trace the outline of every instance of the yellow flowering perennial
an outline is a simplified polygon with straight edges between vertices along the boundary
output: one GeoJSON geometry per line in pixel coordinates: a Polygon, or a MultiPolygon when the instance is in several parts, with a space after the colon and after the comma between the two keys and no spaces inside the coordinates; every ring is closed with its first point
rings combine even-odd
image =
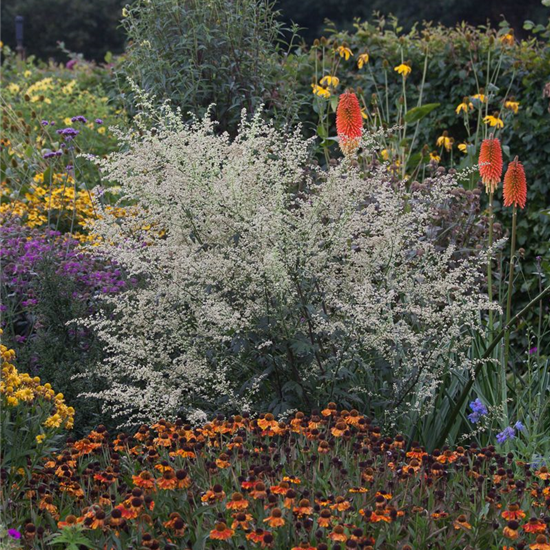
{"type": "Polygon", "coordinates": [[[400,74],[405,78],[412,72],[410,65],[406,63],[402,63],[394,68],[394,71],[398,72],[400,74]]]}
{"type": "Polygon", "coordinates": [[[325,87],[330,86],[334,88],[336,88],[339,84],[339,78],[335,76],[327,75],[320,80],[320,85],[325,87]]]}
{"type": "Polygon", "coordinates": [[[336,49],[336,53],[337,53],[346,60],[349,60],[350,57],[354,55],[349,47],[345,46],[346,45],[341,45],[336,49]]]}
{"type": "Polygon", "coordinates": [[[517,114],[519,109],[519,102],[511,100],[509,100],[504,103],[505,108],[510,110],[515,114],[517,114]]]}
{"type": "Polygon", "coordinates": [[[30,228],[45,226],[48,222],[48,212],[55,213],[54,219],[64,216],[66,224],[70,224],[74,216],[74,223],[73,234],[76,238],[85,237],[83,230],[90,221],[97,218],[89,192],[75,189],[73,177],[67,174],[57,173],[52,174],[51,188],[50,181],[44,181],[44,174],[40,173],[34,176],[33,181],[28,190],[23,196],[17,194],[2,181],[0,194],[2,201],[0,208],[0,215],[8,217],[18,217],[30,228]]]}
{"type": "Polygon", "coordinates": [[[486,124],[490,125],[492,127],[503,128],[504,124],[502,120],[497,116],[493,115],[488,115],[483,118],[483,122],[486,124]]]}
{"type": "Polygon", "coordinates": [[[329,90],[320,86],[316,84],[312,84],[312,91],[314,95],[325,98],[329,98],[331,94],[329,90]]]}
{"type": "Polygon", "coordinates": [[[2,379],[0,383],[0,393],[6,406],[11,407],[16,407],[22,404],[31,404],[38,399],[42,399],[51,403],[52,407],[52,414],[43,422],[46,428],[59,428],[72,429],[74,420],[74,408],[68,407],[65,403],[63,393],[56,394],[48,383],[41,385],[39,377],[32,377],[26,373],[19,373],[12,362],[15,358],[15,351],[0,344],[0,351],[2,359],[2,379]]]}
{"type": "Polygon", "coordinates": [[[367,53],[362,53],[364,54],[360,54],[357,59],[357,65],[359,69],[360,69],[368,63],[369,59],[369,54],[367,53]]]}

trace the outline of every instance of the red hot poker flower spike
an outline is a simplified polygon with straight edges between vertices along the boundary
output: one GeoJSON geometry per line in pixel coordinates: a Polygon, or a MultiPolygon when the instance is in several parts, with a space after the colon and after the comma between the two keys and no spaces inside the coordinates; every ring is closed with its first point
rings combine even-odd
{"type": "Polygon", "coordinates": [[[363,122],[360,105],[356,95],[352,92],[344,92],[340,97],[336,115],[336,122],[337,132],[339,139],[340,147],[344,154],[348,155],[354,152],[358,147],[362,134],[363,122]]]}
{"type": "Polygon", "coordinates": [[[495,138],[491,134],[490,138],[483,140],[481,147],[479,158],[479,170],[482,180],[485,185],[487,193],[494,192],[501,179],[503,166],[501,145],[499,140],[495,138]]]}
{"type": "Polygon", "coordinates": [[[517,155],[514,160],[509,165],[504,178],[503,192],[504,198],[504,206],[518,206],[522,209],[525,207],[527,195],[527,186],[525,172],[523,166],[519,161],[517,155]]]}

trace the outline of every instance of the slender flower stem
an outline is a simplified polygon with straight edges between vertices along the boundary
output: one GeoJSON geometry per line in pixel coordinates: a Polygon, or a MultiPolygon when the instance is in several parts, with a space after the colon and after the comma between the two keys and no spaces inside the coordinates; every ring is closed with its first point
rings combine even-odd
{"type": "MultiPolygon", "coordinates": [[[[493,191],[491,191],[489,195],[489,227],[488,246],[489,248],[488,252],[487,265],[488,287],[488,292],[489,300],[492,301],[493,300],[492,277],[492,252],[491,250],[493,242],[493,224],[494,220],[493,207],[493,191]]],[[[491,309],[489,312],[489,330],[492,338],[493,332],[493,312],[491,309]]]]}
{"type": "Polygon", "coordinates": [[[513,289],[514,270],[515,260],[517,214],[517,205],[513,207],[512,229],[511,248],[510,261],[509,278],[507,299],[506,318],[506,326],[507,328],[505,336],[504,365],[505,370],[507,368],[509,352],[510,330],[511,309],[513,289]]]}

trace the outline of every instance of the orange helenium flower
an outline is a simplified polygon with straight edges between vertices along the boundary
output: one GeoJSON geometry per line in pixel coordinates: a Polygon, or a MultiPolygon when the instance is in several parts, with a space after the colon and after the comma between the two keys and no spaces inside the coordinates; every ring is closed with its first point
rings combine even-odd
{"type": "Polygon", "coordinates": [[[525,206],[527,194],[527,186],[525,172],[522,164],[519,162],[518,157],[516,157],[509,165],[504,178],[503,192],[504,198],[504,206],[518,206],[523,209],[525,206]]]}
{"type": "Polygon", "coordinates": [[[358,148],[360,139],[362,134],[363,122],[360,105],[356,95],[352,92],[346,92],[341,94],[337,109],[336,120],[337,133],[339,138],[340,148],[345,155],[350,155],[358,148]]]}
{"type": "Polygon", "coordinates": [[[216,524],[215,529],[211,530],[210,535],[210,539],[222,540],[226,540],[232,537],[234,533],[234,530],[228,528],[226,524],[222,522],[216,524]]]}
{"type": "Polygon", "coordinates": [[[501,145],[499,139],[493,138],[491,133],[491,138],[483,140],[481,147],[479,158],[479,169],[482,180],[486,187],[487,193],[493,193],[501,179],[503,166],[501,145]]]}

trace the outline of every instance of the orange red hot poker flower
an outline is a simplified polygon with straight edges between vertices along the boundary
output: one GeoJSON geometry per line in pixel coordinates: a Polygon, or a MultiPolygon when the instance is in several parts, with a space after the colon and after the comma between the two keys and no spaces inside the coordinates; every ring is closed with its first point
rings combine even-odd
{"type": "Polygon", "coordinates": [[[503,192],[504,198],[504,206],[518,206],[523,209],[525,207],[527,195],[527,186],[525,172],[523,166],[519,161],[517,155],[514,160],[509,165],[504,178],[503,192]]]}
{"type": "Polygon", "coordinates": [[[481,147],[479,158],[479,170],[482,180],[485,185],[487,193],[493,193],[500,182],[503,168],[502,151],[500,141],[491,134],[490,138],[483,140],[481,147]]]}
{"type": "Polygon", "coordinates": [[[353,92],[344,92],[340,97],[336,115],[336,124],[340,147],[342,151],[346,156],[351,154],[358,148],[362,134],[363,122],[360,104],[356,96],[353,92]]]}

